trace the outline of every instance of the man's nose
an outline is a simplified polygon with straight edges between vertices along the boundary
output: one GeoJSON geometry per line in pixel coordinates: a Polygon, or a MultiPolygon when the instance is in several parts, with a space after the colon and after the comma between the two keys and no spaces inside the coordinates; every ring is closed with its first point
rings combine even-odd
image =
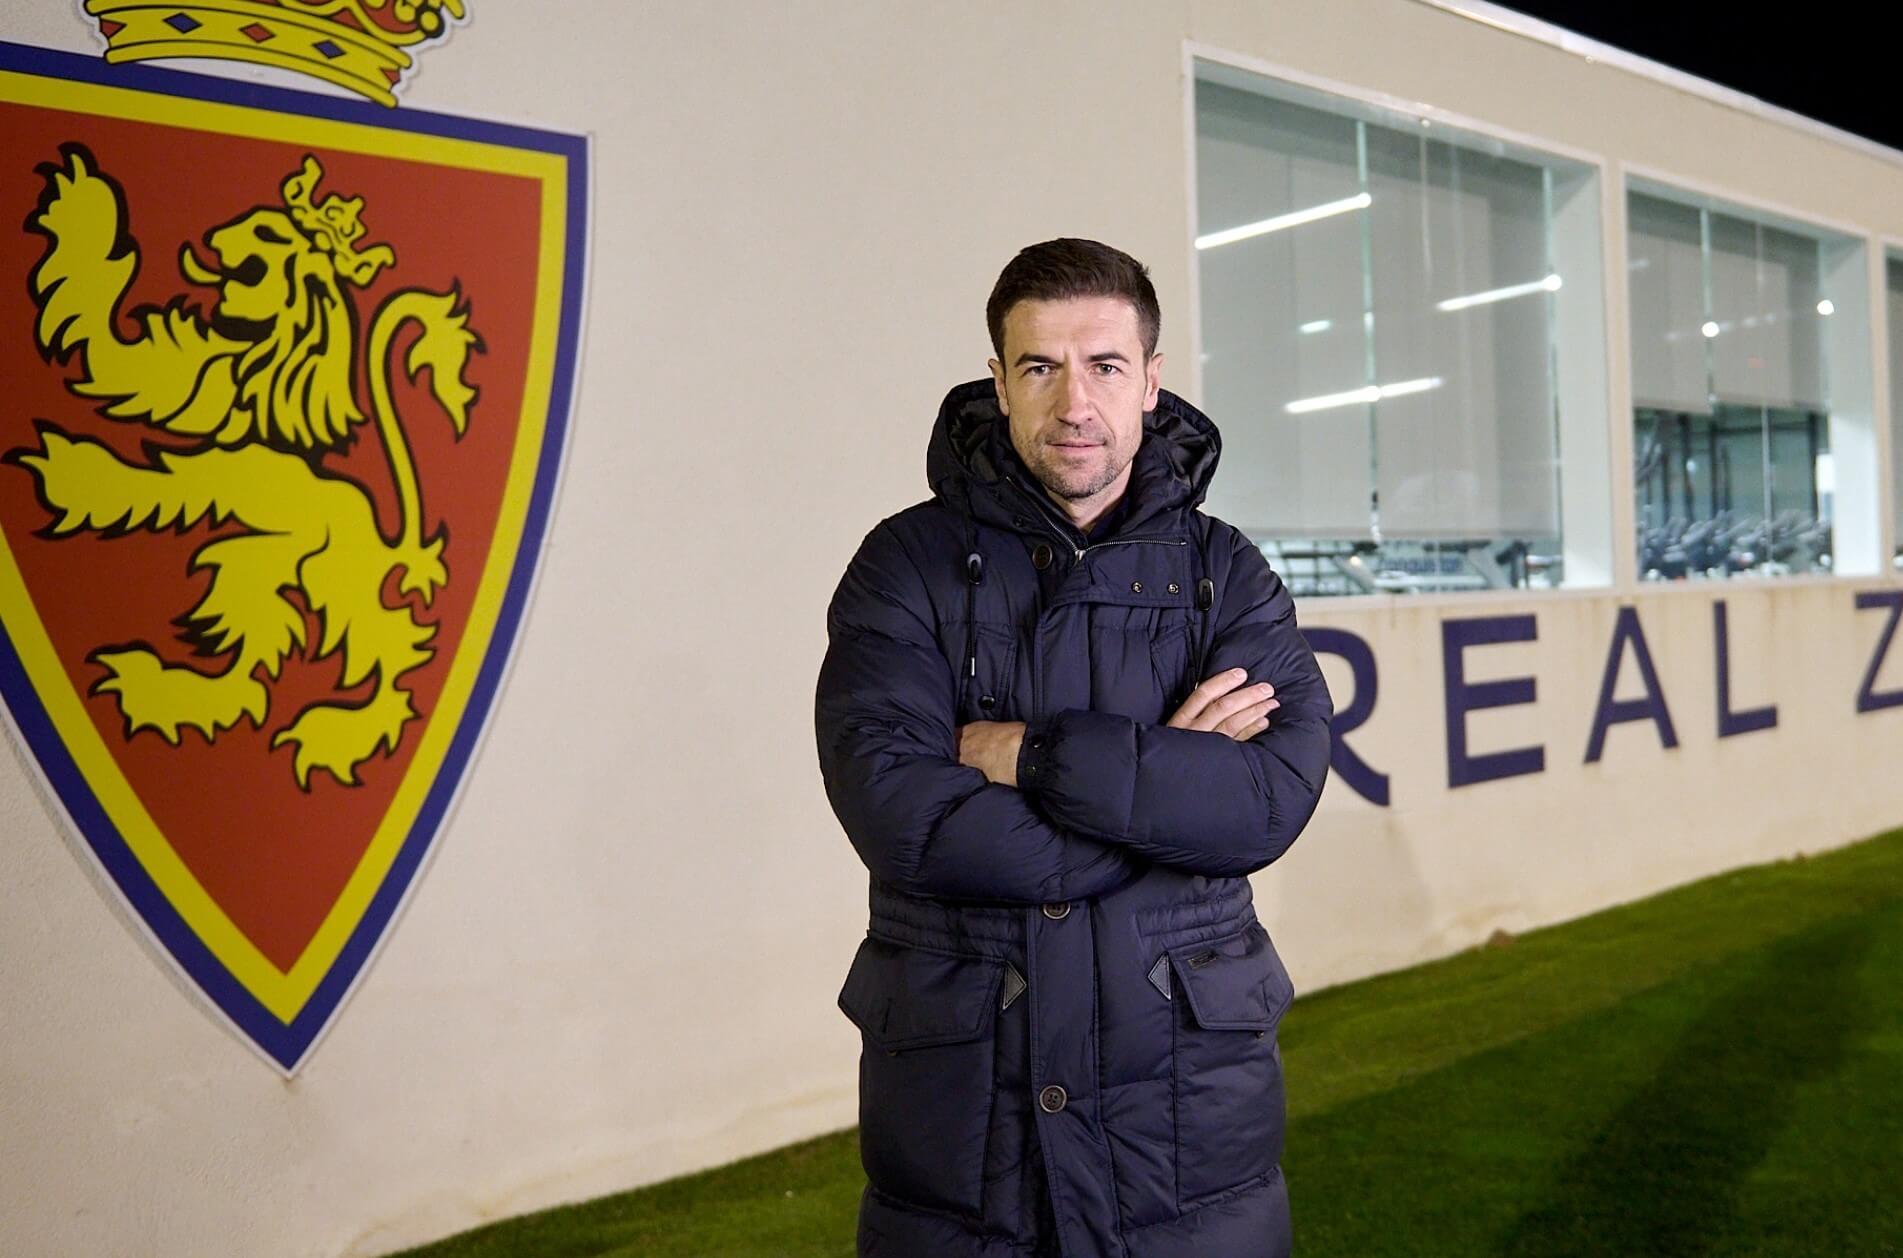
{"type": "Polygon", "coordinates": [[[1085,374],[1068,370],[1065,374],[1065,385],[1062,401],[1056,417],[1065,422],[1076,424],[1087,422],[1093,414],[1092,405],[1086,385],[1085,374]]]}

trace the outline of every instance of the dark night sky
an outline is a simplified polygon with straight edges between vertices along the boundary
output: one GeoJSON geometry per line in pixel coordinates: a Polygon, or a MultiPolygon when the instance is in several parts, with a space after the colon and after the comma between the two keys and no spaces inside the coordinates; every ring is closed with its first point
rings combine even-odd
{"type": "Polygon", "coordinates": [[[1903,13],[1891,5],[1857,6],[1841,4],[1778,5],[1596,2],[1553,0],[1511,0],[1503,6],[1903,150],[1903,13]]]}

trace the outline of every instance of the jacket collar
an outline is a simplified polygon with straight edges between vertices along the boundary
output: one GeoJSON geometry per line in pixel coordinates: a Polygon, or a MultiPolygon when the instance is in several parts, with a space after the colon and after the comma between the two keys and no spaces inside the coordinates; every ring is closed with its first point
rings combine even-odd
{"type": "MultiPolygon", "coordinates": [[[[1062,516],[1027,471],[1010,443],[1007,419],[998,408],[993,381],[989,377],[952,387],[941,405],[927,449],[927,475],[932,492],[950,507],[996,527],[1044,532],[1062,516]]],[[[1189,513],[1203,502],[1222,448],[1219,433],[1210,418],[1175,394],[1160,389],[1156,409],[1143,415],[1143,436],[1133,462],[1123,518],[1112,535],[1175,533],[1185,529],[1189,513]]]]}

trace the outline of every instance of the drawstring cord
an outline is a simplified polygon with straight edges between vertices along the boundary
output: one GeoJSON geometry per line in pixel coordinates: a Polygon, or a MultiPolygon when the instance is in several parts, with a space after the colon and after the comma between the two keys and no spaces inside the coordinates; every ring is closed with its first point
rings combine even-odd
{"type": "Polygon", "coordinates": [[[1198,535],[1194,548],[1194,557],[1196,576],[1196,605],[1198,612],[1194,661],[1189,681],[1191,688],[1202,683],[1213,633],[1211,613],[1214,603],[1214,582],[1206,575],[1209,569],[1207,550],[1209,532],[1206,526],[1199,528],[1192,518],[1191,532],[1198,535]]]}
{"type": "Polygon", "coordinates": [[[969,484],[965,487],[963,516],[968,550],[965,560],[966,592],[966,651],[967,667],[965,677],[959,680],[960,695],[975,677],[976,667],[976,637],[975,618],[976,590],[983,580],[984,560],[978,551],[969,484]]]}

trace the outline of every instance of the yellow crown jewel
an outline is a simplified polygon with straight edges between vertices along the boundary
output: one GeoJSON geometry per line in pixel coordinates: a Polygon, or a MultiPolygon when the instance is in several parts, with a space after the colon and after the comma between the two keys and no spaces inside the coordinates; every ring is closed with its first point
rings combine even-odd
{"type": "Polygon", "coordinates": [[[113,63],[180,58],[209,58],[272,66],[307,74],[359,93],[386,106],[396,105],[396,92],[416,62],[410,50],[444,35],[467,18],[465,0],[185,0],[177,5],[147,0],[82,0],[83,11],[95,20],[107,46],[105,59],[113,63]]]}
{"type": "Polygon", "coordinates": [[[396,255],[388,245],[375,245],[359,254],[354,245],[368,229],[359,221],[364,199],[329,195],[320,203],[313,203],[312,196],[324,173],[316,157],[306,155],[301,170],[287,178],[282,185],[282,198],[293,221],[331,258],[338,275],[359,287],[366,287],[382,267],[395,263],[396,255]]]}

